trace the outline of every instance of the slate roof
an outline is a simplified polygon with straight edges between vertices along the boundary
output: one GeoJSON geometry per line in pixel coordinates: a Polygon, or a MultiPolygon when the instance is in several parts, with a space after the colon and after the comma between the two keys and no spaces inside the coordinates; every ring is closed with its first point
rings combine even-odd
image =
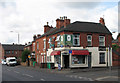
{"type": "Polygon", "coordinates": [[[55,28],[57,27],[51,29],[51,30],[47,32],[38,38],[45,36],[47,36],[51,35],[61,32],[65,31],[63,32],[79,32],[92,33],[100,33],[107,34],[111,34],[111,33],[106,26],[105,26],[100,23],[88,22],[77,21],[75,22],[74,22],[68,25],[64,28],[64,26],[63,26],[59,29],[55,28]]]}
{"type": "Polygon", "coordinates": [[[15,45],[11,44],[2,44],[2,46],[4,49],[5,50],[24,50],[24,45],[20,45],[14,44],[15,45]]]}

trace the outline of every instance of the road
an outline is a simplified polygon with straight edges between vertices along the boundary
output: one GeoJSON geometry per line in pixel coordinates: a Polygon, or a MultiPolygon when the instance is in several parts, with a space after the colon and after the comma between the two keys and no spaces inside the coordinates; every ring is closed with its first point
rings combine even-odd
{"type": "Polygon", "coordinates": [[[116,69],[112,70],[111,75],[110,74],[108,70],[92,71],[86,72],[82,72],[78,71],[79,69],[77,71],[73,70],[69,70],[71,71],[75,71],[74,72],[64,71],[65,72],[59,71],[49,70],[49,71],[45,69],[35,68],[27,67],[19,66],[11,67],[4,65],[2,67],[2,80],[5,81],[118,81],[118,78],[119,78],[118,75],[118,70],[116,69]]]}
{"type": "Polygon", "coordinates": [[[11,67],[4,65],[2,67],[2,80],[5,81],[91,81],[89,79],[85,79],[75,78],[67,77],[67,75],[61,74],[51,73],[43,71],[41,72],[42,71],[37,71],[33,69],[20,66],[11,67]]]}

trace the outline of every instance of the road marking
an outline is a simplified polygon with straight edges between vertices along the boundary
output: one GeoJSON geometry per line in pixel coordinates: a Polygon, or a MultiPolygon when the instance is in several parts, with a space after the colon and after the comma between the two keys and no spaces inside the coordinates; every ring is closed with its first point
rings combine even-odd
{"type": "Polygon", "coordinates": [[[21,72],[13,71],[16,73],[20,73],[21,72]]]}
{"type": "Polygon", "coordinates": [[[34,77],[28,74],[22,74],[25,76],[32,77],[32,78],[34,77]]]}
{"type": "Polygon", "coordinates": [[[46,81],[44,79],[40,79],[42,81],[46,81]]]}
{"type": "Polygon", "coordinates": [[[8,69],[6,69],[9,71],[12,71],[8,69]]]}
{"type": "Polygon", "coordinates": [[[100,80],[110,78],[120,78],[116,76],[107,76],[105,77],[101,77],[96,79],[96,80],[100,80]]]}

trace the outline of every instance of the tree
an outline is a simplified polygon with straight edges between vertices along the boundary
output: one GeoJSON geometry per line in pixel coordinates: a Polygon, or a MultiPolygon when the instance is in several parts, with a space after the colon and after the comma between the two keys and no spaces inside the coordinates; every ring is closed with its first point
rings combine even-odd
{"type": "Polygon", "coordinates": [[[30,55],[30,51],[27,49],[23,51],[22,54],[22,62],[26,62],[26,58],[27,60],[29,53],[30,55]]]}
{"type": "Polygon", "coordinates": [[[112,44],[112,49],[115,50],[119,48],[120,47],[116,44],[114,44],[113,46],[112,44]]]}

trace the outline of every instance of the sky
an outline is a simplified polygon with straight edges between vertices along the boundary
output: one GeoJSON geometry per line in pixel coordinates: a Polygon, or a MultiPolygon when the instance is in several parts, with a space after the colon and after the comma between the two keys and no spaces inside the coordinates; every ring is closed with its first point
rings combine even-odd
{"type": "Polygon", "coordinates": [[[113,32],[115,31],[117,33],[113,33],[113,37],[116,39],[118,32],[120,32],[120,29],[118,29],[118,26],[120,26],[118,23],[119,8],[118,4],[119,0],[77,0],[35,0],[0,0],[0,43],[5,44],[10,44],[14,43],[17,44],[18,42],[18,34],[19,32],[19,36],[20,44],[24,44],[32,41],[33,39],[33,35],[38,34],[43,34],[44,29],[44,25],[46,25],[48,21],[50,26],[51,24],[54,28],[56,25],[56,19],[60,17],[67,16],[67,18],[71,19],[71,23],[77,21],[82,21],[99,23],[100,16],[101,18],[102,16],[105,20],[105,24],[110,31],[113,32]],[[14,32],[11,32],[12,31],[14,32]]]}

